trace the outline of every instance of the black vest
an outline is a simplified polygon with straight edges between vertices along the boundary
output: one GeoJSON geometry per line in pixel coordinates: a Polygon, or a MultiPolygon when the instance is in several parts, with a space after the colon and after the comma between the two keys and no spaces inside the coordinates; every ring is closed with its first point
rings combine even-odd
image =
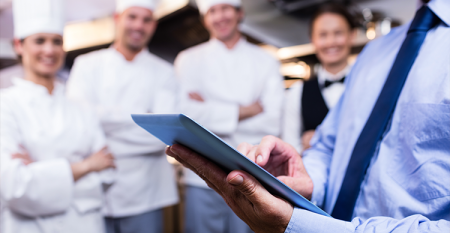
{"type": "Polygon", "coordinates": [[[326,116],[329,110],[322,95],[319,85],[317,77],[312,77],[312,78],[304,82],[303,89],[301,97],[301,105],[302,109],[301,109],[304,131],[311,130],[315,130],[322,122],[326,116]]]}

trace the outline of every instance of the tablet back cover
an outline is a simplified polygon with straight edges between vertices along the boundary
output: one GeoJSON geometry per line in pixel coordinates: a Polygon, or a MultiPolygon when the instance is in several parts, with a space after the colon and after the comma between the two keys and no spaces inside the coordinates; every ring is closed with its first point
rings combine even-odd
{"type": "Polygon", "coordinates": [[[221,167],[227,172],[234,170],[242,170],[247,172],[254,176],[268,191],[275,195],[280,196],[294,205],[325,216],[329,216],[328,214],[297,193],[266,171],[233,148],[217,136],[188,117],[182,114],[133,114],[132,117],[135,122],[144,129],[159,139],[167,145],[180,144],[189,148],[214,162],[221,167]]]}

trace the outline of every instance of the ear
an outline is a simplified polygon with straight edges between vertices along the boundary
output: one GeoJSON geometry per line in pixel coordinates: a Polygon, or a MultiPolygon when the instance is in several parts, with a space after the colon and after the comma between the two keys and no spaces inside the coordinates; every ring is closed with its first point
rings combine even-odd
{"type": "Polygon", "coordinates": [[[117,26],[121,13],[115,12],[113,16],[116,27],[117,26]]]}
{"type": "Polygon", "coordinates": [[[238,11],[239,18],[239,22],[242,23],[244,19],[245,13],[243,8],[241,7],[238,11]]]}
{"type": "Polygon", "coordinates": [[[14,37],[13,43],[14,49],[17,54],[17,55],[21,56],[23,52],[23,40],[22,40],[15,38],[14,37]]]}

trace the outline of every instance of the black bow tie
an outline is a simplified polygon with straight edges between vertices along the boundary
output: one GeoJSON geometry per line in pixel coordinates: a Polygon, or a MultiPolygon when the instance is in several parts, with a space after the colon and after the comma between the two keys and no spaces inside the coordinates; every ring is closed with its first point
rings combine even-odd
{"type": "Polygon", "coordinates": [[[330,86],[335,83],[344,83],[345,79],[345,77],[343,77],[343,78],[339,80],[333,81],[326,80],[324,84],[325,89],[326,88],[330,86]]]}

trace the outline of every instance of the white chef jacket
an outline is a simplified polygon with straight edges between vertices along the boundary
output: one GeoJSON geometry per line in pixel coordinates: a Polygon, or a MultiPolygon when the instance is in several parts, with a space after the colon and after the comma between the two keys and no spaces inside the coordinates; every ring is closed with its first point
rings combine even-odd
{"type": "Polygon", "coordinates": [[[105,172],[98,173],[92,172],[74,182],[70,163],[81,161],[105,146],[106,142],[97,119],[79,106],[69,101],[64,94],[64,88],[62,84],[56,83],[51,96],[45,87],[23,79],[13,79],[14,86],[3,90],[1,94],[0,141],[0,176],[2,205],[0,231],[5,233],[62,232],[90,232],[95,233],[104,231],[101,209],[103,204],[102,193],[102,181],[112,182],[105,172]],[[12,154],[22,152],[21,146],[25,147],[34,162],[25,166],[21,160],[11,158],[12,154]]]}
{"type": "Polygon", "coordinates": [[[174,204],[178,202],[178,197],[174,169],[167,161],[165,153],[165,145],[134,122],[131,117],[131,113],[174,113],[176,97],[176,83],[172,66],[144,49],[132,61],[128,61],[115,48],[111,47],[80,56],[76,60],[67,84],[68,97],[81,102],[93,108],[97,113],[106,136],[108,147],[116,158],[117,176],[115,183],[106,193],[107,204],[104,209],[104,215],[112,217],[122,217],[140,214],[174,204]]]}
{"type": "MultiPolygon", "coordinates": [[[[282,139],[293,146],[300,154],[302,151],[301,136],[304,130],[301,108],[301,98],[303,90],[303,81],[298,81],[291,86],[289,90],[286,91],[286,100],[284,109],[283,122],[282,139]]],[[[329,109],[333,108],[337,103],[345,89],[344,83],[336,82],[325,88],[320,89],[326,105],[329,109]]],[[[336,74],[332,74],[325,70],[322,66],[318,66],[317,75],[319,86],[323,86],[326,80],[331,81],[339,80],[346,76],[351,71],[351,67],[349,64],[348,66],[336,74]]]]}
{"type": "MultiPolygon", "coordinates": [[[[258,144],[263,137],[267,135],[279,136],[281,128],[281,119],[283,99],[283,81],[279,71],[279,62],[258,47],[241,38],[234,48],[228,49],[223,43],[216,39],[212,39],[206,42],[181,52],[175,62],[176,73],[180,83],[180,101],[179,105],[181,112],[191,117],[226,141],[232,146],[236,147],[243,142],[258,144]],[[239,107],[249,105],[259,100],[265,112],[239,122],[239,107]],[[204,98],[205,103],[189,99],[189,92],[197,92],[204,98]]],[[[186,169],[186,175],[185,180],[186,184],[201,187],[207,187],[205,182],[191,171],[186,169]]]]}

